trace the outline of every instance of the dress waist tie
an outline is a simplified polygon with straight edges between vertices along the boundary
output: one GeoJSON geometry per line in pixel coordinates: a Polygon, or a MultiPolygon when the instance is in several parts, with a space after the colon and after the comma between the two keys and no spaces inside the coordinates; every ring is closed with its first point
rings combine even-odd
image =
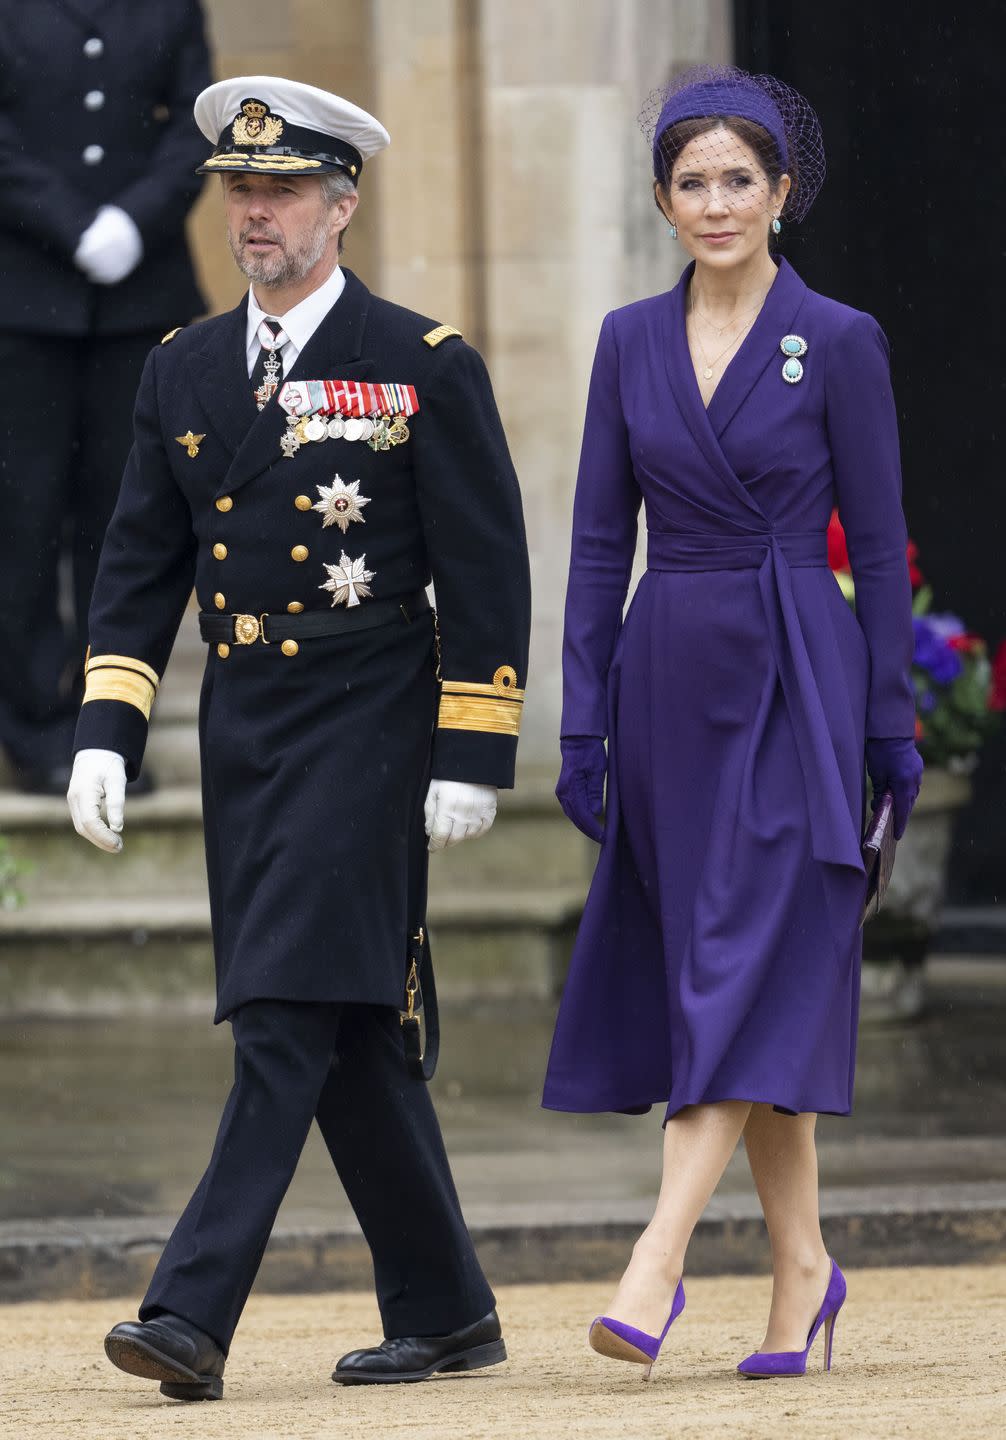
{"type": "Polygon", "coordinates": [[[814,858],[822,864],[847,867],[863,874],[860,842],[843,783],[817,683],[815,679],[792,588],[791,567],[827,567],[826,532],[767,532],[736,535],[650,530],[648,537],[648,568],[657,571],[696,572],[756,569],[766,624],[803,775],[814,858]]]}

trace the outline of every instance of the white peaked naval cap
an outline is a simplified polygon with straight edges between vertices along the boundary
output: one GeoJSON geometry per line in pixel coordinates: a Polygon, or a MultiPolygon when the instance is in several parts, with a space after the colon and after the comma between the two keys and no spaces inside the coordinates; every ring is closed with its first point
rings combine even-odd
{"type": "Polygon", "coordinates": [[[342,97],[304,83],[271,76],[244,76],[219,81],[200,92],[193,109],[198,128],[215,149],[197,172],[232,171],[296,174],[321,174],[341,169],[357,182],[364,162],[391,143],[387,130],[372,115],[342,97]]]}

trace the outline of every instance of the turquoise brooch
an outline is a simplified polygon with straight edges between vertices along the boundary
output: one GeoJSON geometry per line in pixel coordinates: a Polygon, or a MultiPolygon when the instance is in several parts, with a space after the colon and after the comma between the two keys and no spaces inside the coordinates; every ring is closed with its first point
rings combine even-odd
{"type": "Polygon", "coordinates": [[[788,334],[780,342],[780,349],[786,358],[782,367],[782,378],[789,384],[799,383],[804,374],[804,369],[801,359],[807,352],[808,348],[807,342],[800,335],[788,334]]]}

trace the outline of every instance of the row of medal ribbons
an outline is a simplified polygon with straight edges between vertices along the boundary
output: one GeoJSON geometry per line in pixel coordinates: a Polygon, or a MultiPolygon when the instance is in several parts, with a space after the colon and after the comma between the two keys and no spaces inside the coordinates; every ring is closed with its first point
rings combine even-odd
{"type": "Polygon", "coordinates": [[[290,415],[299,417],[323,412],[348,419],[381,416],[412,415],[419,409],[415,386],[402,384],[331,380],[286,381],[278,393],[278,404],[290,415]]]}

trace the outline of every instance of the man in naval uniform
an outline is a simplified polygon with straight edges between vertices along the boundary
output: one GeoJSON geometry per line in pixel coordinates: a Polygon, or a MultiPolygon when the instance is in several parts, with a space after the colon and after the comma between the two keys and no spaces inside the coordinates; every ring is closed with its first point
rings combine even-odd
{"type": "Polygon", "coordinates": [[[220,1020],[232,1022],[236,1072],[210,1163],[162,1256],[136,1320],[115,1326],[104,1342],[111,1362],[181,1399],[220,1398],[227,1349],[312,1121],[315,1117],[372,1252],[385,1341],[342,1357],[332,1378],[347,1383],[402,1381],[493,1364],[506,1357],[493,1299],[465,1226],[424,1078],[415,1015],[424,988],[428,1043],[434,1027],[424,907],[427,851],[482,834],[493,821],[497,788],[511,786],[526,674],[529,616],[528,566],[519,492],[484,364],[454,329],[376,298],[338,259],[364,162],[389,142],[378,121],[337,96],[286,80],[255,76],[213,84],[195,102],[196,122],[215,148],[201,169],[220,173],[230,246],[252,288],[236,310],[169,335],[148,357],[136,402],[135,442],[97,576],[69,802],[77,831],[108,852],[121,849],[124,783],[139,772],[152,703],[193,584],[209,654],[199,710],[205,828],[220,1020]],[[437,614],[425,594],[433,579],[437,614]]]}
{"type": "Polygon", "coordinates": [[[193,101],[212,78],[200,0],[146,5],[130,0],[0,0],[0,434],[3,438],[0,497],[0,740],[22,789],[60,795],[67,789],[75,717],[83,686],[79,666],[84,632],[101,545],[114,507],[132,437],[131,410],[144,360],[166,328],[205,311],[185,239],[185,219],[203,187],[195,168],[205,150],[191,116],[193,101]]]}

